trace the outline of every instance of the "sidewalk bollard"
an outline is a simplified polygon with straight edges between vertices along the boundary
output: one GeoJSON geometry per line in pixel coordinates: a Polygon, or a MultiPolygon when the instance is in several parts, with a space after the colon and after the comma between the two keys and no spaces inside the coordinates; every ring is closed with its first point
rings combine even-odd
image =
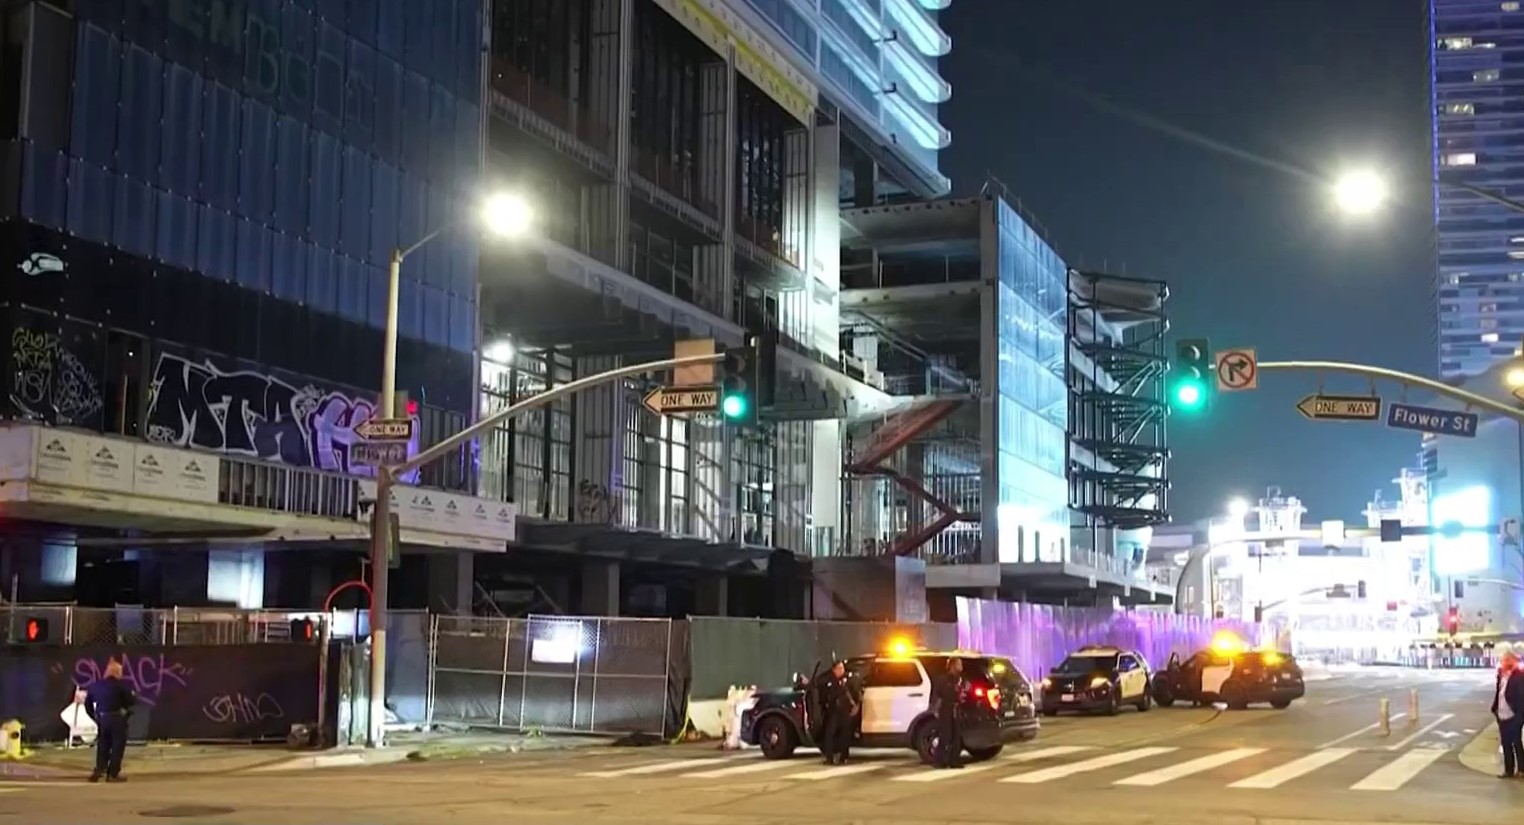
{"type": "Polygon", "coordinates": [[[1419,718],[1419,696],[1417,688],[1410,689],[1408,708],[1408,722],[1410,726],[1417,726],[1419,718]]]}
{"type": "Polygon", "coordinates": [[[1390,700],[1384,697],[1380,699],[1379,708],[1379,724],[1382,736],[1389,736],[1391,732],[1390,705],[1390,700]]]}

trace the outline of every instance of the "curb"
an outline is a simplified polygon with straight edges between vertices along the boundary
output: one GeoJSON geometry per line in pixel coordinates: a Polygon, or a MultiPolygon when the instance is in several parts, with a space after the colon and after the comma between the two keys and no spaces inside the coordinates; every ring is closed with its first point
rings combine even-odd
{"type": "Polygon", "coordinates": [[[1459,755],[1459,761],[1464,767],[1494,777],[1499,771],[1497,760],[1499,751],[1498,736],[1495,730],[1485,729],[1463,747],[1459,755]]]}

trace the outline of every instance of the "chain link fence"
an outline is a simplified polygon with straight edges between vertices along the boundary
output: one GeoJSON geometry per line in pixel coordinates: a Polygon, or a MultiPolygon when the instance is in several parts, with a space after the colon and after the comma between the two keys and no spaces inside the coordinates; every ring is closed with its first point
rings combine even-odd
{"type": "MultiPolygon", "coordinates": [[[[128,606],[100,608],[52,604],[0,604],[0,644],[81,645],[229,645],[291,642],[291,621],[303,618],[320,621],[323,614],[313,611],[278,611],[213,608],[147,608],[128,606]]],[[[357,621],[343,621],[350,611],[334,614],[334,635],[339,638],[343,626],[355,627],[357,621]]]]}
{"type": "Polygon", "coordinates": [[[645,732],[664,736],[676,732],[669,709],[681,705],[687,645],[682,633],[687,626],[666,619],[536,616],[520,619],[445,616],[433,616],[429,695],[428,726],[450,723],[522,731],[601,733],[645,732]]]}

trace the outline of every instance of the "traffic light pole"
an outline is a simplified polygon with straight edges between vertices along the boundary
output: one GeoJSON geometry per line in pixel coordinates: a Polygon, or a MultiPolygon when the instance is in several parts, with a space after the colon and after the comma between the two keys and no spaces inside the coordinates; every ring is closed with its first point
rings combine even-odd
{"type": "Polygon", "coordinates": [[[384,743],[386,646],[387,642],[387,593],[389,528],[392,489],[397,479],[450,453],[472,440],[494,429],[503,422],[526,411],[541,407],[560,398],[625,377],[674,368],[719,362],[724,356],[721,352],[654,361],[609,370],[561,385],[509,406],[429,448],[400,465],[378,467],[376,473],[376,500],[372,508],[370,557],[371,589],[370,636],[371,648],[369,710],[366,747],[379,747],[384,743]]]}
{"type": "Polygon", "coordinates": [[[1352,363],[1324,361],[1283,361],[1279,362],[1260,362],[1256,364],[1256,370],[1298,370],[1348,373],[1370,378],[1390,380],[1423,388],[1475,407],[1487,410],[1524,423],[1524,410],[1422,376],[1384,368],[1352,363]]]}

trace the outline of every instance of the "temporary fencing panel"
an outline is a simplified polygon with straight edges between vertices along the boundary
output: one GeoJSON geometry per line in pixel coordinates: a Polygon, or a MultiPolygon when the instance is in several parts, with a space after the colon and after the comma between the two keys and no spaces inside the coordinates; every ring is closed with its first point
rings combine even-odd
{"type": "Polygon", "coordinates": [[[818,664],[823,666],[831,660],[886,650],[893,640],[903,640],[915,646],[948,650],[957,646],[957,625],[947,624],[894,624],[703,617],[690,618],[692,673],[690,696],[703,699],[724,697],[730,685],[787,686],[794,672],[809,672],[818,664]]]}
{"type": "Polygon", "coordinates": [[[134,740],[182,739],[244,741],[285,738],[292,724],[311,724],[317,720],[317,685],[320,649],[314,645],[238,645],[182,646],[136,645],[18,646],[0,647],[0,718],[15,718],[24,722],[29,740],[58,741],[66,738],[67,728],[61,716],[79,688],[85,688],[102,678],[108,662],[114,659],[123,665],[123,681],[138,694],[138,705],[129,720],[129,737],[134,740]]]}
{"type": "Polygon", "coordinates": [[[686,639],[678,624],[666,619],[631,619],[588,617],[534,616],[524,619],[435,616],[429,724],[449,722],[506,729],[596,733],[642,732],[663,735],[676,732],[669,693],[674,681],[674,667],[686,668],[686,639]]]}

